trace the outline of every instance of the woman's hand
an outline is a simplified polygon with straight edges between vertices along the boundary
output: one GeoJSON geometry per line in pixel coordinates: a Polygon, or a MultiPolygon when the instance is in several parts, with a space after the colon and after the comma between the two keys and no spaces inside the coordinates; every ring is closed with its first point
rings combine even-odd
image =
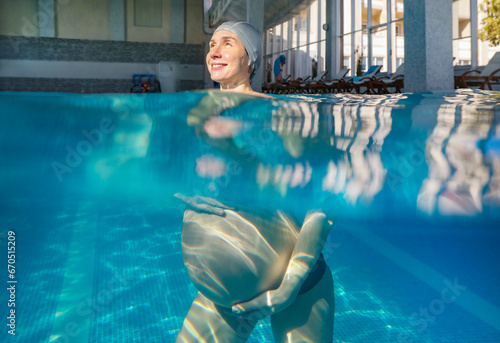
{"type": "Polygon", "coordinates": [[[191,196],[187,196],[177,192],[174,196],[182,201],[190,208],[195,211],[204,213],[213,214],[221,216],[225,216],[224,210],[228,209],[229,210],[233,210],[234,208],[227,206],[212,198],[199,196],[200,195],[191,196]]]}
{"type": "Polygon", "coordinates": [[[246,318],[257,319],[262,319],[270,315],[275,314],[283,310],[289,306],[294,302],[297,295],[296,292],[291,292],[291,290],[285,290],[281,287],[275,290],[266,291],[250,301],[232,305],[232,312],[236,315],[246,318]]]}

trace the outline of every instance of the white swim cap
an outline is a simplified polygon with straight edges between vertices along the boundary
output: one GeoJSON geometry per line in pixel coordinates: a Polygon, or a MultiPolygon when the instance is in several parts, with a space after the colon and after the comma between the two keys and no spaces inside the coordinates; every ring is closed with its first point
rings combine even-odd
{"type": "Polygon", "coordinates": [[[250,59],[251,65],[251,77],[252,79],[261,62],[262,48],[262,36],[260,32],[254,27],[250,24],[246,22],[239,22],[229,21],[222,24],[216,29],[214,33],[222,30],[226,30],[232,32],[240,39],[244,46],[250,59]]]}

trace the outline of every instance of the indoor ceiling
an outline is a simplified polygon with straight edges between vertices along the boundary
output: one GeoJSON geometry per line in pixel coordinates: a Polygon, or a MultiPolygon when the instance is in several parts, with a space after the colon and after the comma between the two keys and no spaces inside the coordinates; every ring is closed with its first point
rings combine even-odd
{"type": "MultiPolygon", "coordinates": [[[[290,19],[299,13],[313,2],[315,0],[264,0],[264,29],[267,29],[275,25],[290,19]]],[[[210,27],[214,28],[221,24],[222,22],[230,20],[235,21],[247,21],[247,0],[215,0],[209,11],[209,23],[210,27]]]]}

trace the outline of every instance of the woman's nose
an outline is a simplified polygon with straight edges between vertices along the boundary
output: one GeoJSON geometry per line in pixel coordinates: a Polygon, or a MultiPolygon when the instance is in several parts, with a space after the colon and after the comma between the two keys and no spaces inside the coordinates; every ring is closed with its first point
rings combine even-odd
{"type": "Polygon", "coordinates": [[[211,58],[216,58],[221,57],[220,49],[216,46],[212,48],[211,49],[209,53],[211,58]]]}

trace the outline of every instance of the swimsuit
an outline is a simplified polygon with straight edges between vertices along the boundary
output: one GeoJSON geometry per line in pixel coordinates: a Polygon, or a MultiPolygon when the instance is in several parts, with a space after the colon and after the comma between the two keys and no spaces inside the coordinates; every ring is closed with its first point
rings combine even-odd
{"type": "Polygon", "coordinates": [[[306,279],[302,285],[300,289],[298,295],[303,294],[307,292],[311,289],[320,281],[324,274],[326,269],[326,263],[322,254],[321,253],[312,269],[309,273],[306,279]]]}

